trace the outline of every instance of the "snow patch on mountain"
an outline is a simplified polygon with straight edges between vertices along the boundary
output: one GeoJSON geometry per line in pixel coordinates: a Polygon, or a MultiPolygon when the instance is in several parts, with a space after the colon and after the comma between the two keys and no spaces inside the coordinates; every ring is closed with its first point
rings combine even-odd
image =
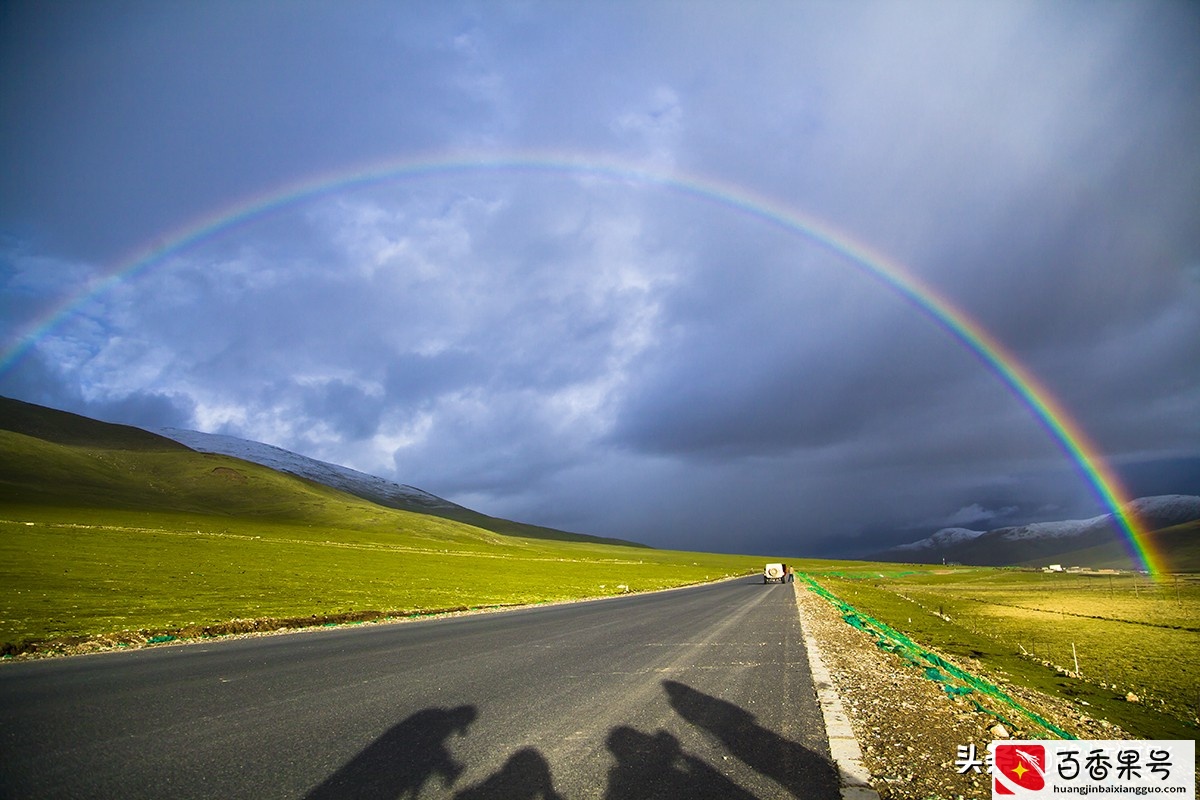
{"type": "Polygon", "coordinates": [[[899,551],[917,551],[933,549],[972,540],[984,534],[986,532],[957,527],[940,529],[931,536],[915,542],[897,546],[893,549],[899,551]]]}
{"type": "MultiPolygon", "coordinates": [[[[1138,498],[1123,505],[1121,511],[1123,516],[1130,516],[1139,521],[1143,527],[1153,530],[1178,524],[1200,518],[1200,497],[1187,495],[1164,495],[1138,498]]],[[[1033,523],[1022,526],[1000,529],[994,532],[1007,541],[1076,537],[1113,524],[1113,514],[1104,514],[1088,519],[1033,523]]]]}
{"type": "Polygon", "coordinates": [[[1110,520],[1111,516],[1106,514],[1083,520],[1066,520],[1046,522],[1038,522],[1020,526],[997,529],[993,533],[1006,541],[1018,541],[1030,539],[1044,539],[1065,538],[1078,536],[1098,525],[1104,525],[1110,520]]]}
{"type": "Polygon", "coordinates": [[[270,445],[225,435],[170,428],[164,428],[154,431],[199,452],[231,456],[313,481],[383,505],[411,510],[456,509],[460,506],[417,488],[388,480],[349,468],[321,461],[270,445]]]}
{"type": "Polygon", "coordinates": [[[1159,525],[1170,525],[1179,524],[1200,518],[1200,496],[1176,494],[1141,498],[1132,501],[1122,508],[1126,511],[1131,509],[1139,518],[1159,521],[1159,525]]]}

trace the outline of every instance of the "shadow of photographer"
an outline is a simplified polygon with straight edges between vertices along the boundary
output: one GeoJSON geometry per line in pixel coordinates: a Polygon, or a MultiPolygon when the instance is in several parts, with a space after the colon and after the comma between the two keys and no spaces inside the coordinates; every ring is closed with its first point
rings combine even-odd
{"type": "MultiPolygon", "coordinates": [[[[306,800],[330,800],[349,797],[378,800],[419,797],[432,780],[440,778],[442,792],[432,788],[434,795],[447,797],[466,767],[454,759],[447,746],[452,735],[465,736],[479,714],[474,704],[449,708],[427,708],[396,724],[308,794],[306,800]]],[[[837,772],[828,759],[759,725],[755,716],[735,704],[711,696],[676,681],[662,681],[671,707],[681,718],[711,735],[746,765],[784,787],[795,797],[840,797],[837,772]]],[[[654,797],[724,800],[752,800],[755,796],[709,763],[684,750],[679,739],[664,729],[650,735],[624,725],[611,728],[604,742],[615,761],[609,769],[605,800],[649,800],[654,797]]],[[[454,800],[564,800],[554,787],[550,766],[538,749],[527,747],[515,751],[501,768],[487,778],[452,794],[454,800]]]]}
{"type": "MultiPolygon", "coordinates": [[[[360,800],[395,800],[406,797],[417,798],[433,778],[440,777],[443,788],[447,793],[466,768],[454,759],[446,746],[452,735],[465,736],[479,713],[474,705],[464,705],[452,709],[430,708],[417,712],[391,728],[307,795],[305,800],[334,800],[339,797],[360,800]]],[[[523,748],[512,755],[501,769],[486,779],[454,794],[455,800],[564,800],[554,789],[549,764],[535,748],[523,748]]]]}
{"type": "Polygon", "coordinates": [[[800,744],[787,739],[759,725],[755,716],[735,704],[708,695],[676,681],[664,680],[663,684],[672,707],[680,717],[705,730],[722,742],[731,753],[759,773],[771,778],[784,787],[795,797],[840,796],[838,772],[829,759],[800,744]]]}
{"type": "Polygon", "coordinates": [[[678,739],[662,729],[651,736],[624,725],[611,730],[605,743],[617,762],[609,771],[606,800],[648,800],[652,798],[688,798],[692,800],[753,800],[753,796],[702,760],[683,751],[678,739]]]}
{"type": "Polygon", "coordinates": [[[527,747],[515,752],[502,768],[484,781],[455,794],[455,800],[564,800],[554,789],[549,764],[535,748],[527,747]]]}
{"type": "Polygon", "coordinates": [[[454,760],[445,744],[452,735],[465,736],[478,713],[474,705],[463,705],[452,709],[430,708],[417,712],[391,728],[307,795],[305,800],[329,800],[352,797],[362,800],[393,800],[407,795],[416,798],[430,779],[438,775],[446,788],[451,787],[464,770],[464,766],[454,760]]]}

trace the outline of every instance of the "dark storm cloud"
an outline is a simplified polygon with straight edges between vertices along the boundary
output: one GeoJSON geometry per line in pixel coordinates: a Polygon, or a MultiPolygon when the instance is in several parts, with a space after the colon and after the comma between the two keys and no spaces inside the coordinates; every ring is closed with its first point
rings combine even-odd
{"type": "Polygon", "coordinates": [[[1200,457],[1180,457],[1118,464],[1123,482],[1135,496],[1151,494],[1194,494],[1196,485],[1200,485],[1200,457]]]}
{"type": "Polygon", "coordinates": [[[171,396],[158,393],[145,393],[135,392],[115,400],[86,405],[88,413],[100,419],[151,429],[174,427],[191,422],[195,404],[186,396],[171,396]]]}
{"type": "Polygon", "coordinates": [[[77,413],[106,421],[146,428],[178,427],[191,424],[196,404],[186,394],[136,391],[122,394],[112,399],[90,400],[82,395],[77,384],[71,376],[65,376],[36,352],[22,358],[17,368],[0,375],[0,395],[77,413]]]}
{"type": "MultiPolygon", "coordinates": [[[[910,270],[1002,343],[1050,391],[1138,493],[1200,491],[1192,465],[1200,448],[1200,150],[1200,13],[1189,3],[653,3],[593,4],[128,4],[6,7],[1,35],[0,328],[7,344],[113,268],[117,257],[207,214],[304,177],[435,151],[596,153],[663,170],[709,177],[810,215],[910,270]]],[[[419,486],[492,514],[669,546],[764,552],[853,549],[923,537],[944,524],[1007,524],[1100,513],[1095,493],[1027,405],[937,321],[839,254],[740,208],[668,188],[590,175],[460,170],[326,192],[220,230],[83,302],[0,376],[0,393],[105,417],[244,435],[419,486]]]]}
{"type": "Polygon", "coordinates": [[[473,126],[481,99],[454,84],[465,56],[453,48],[453,22],[428,3],[417,16],[391,4],[359,4],[352,12],[325,3],[223,2],[167,7],[135,2],[96,4],[15,4],[8,7],[0,53],[0,96],[9,121],[0,137],[7,164],[0,203],[5,218],[75,255],[111,257],[136,244],[235,198],[296,179],[298,166],[305,174],[444,143],[447,129],[473,126]]]}
{"type": "Polygon", "coordinates": [[[322,421],[328,425],[341,437],[353,440],[361,440],[374,434],[378,428],[383,409],[381,398],[373,397],[359,388],[338,380],[333,380],[314,387],[302,387],[302,407],[304,415],[322,421]]]}

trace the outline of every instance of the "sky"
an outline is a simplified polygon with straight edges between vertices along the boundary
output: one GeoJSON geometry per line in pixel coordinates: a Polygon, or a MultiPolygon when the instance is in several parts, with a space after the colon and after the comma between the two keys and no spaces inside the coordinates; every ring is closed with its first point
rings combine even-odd
{"type": "Polygon", "coordinates": [[[238,435],[395,480],[496,516],[673,548],[797,556],[862,554],[958,525],[981,530],[1033,521],[1091,517],[1108,510],[1084,472],[1021,397],[929,311],[817,235],[824,230],[910,276],[993,339],[1055,400],[1131,496],[1200,492],[1200,5],[1184,2],[533,2],[30,2],[0,4],[0,394],[114,422],[238,435]]]}

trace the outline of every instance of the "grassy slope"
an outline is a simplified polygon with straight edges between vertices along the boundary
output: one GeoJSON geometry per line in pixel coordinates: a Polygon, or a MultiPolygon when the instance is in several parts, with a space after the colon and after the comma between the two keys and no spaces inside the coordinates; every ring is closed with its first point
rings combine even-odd
{"type": "Polygon", "coordinates": [[[574,542],[604,543],[636,548],[648,547],[636,542],[574,533],[556,529],[492,517],[473,510],[461,508],[433,509],[427,512],[432,515],[459,522],[506,536],[574,542]]]}
{"type": "Polygon", "coordinates": [[[145,451],[188,452],[185,446],[160,436],[134,427],[101,422],[75,414],[51,409],[0,396],[0,430],[20,433],[49,442],[84,447],[145,451]]]}
{"type": "MultiPolygon", "coordinates": [[[[86,451],[103,450],[130,451],[141,454],[191,452],[187,447],[172,440],[138,428],[101,422],[77,415],[11,399],[0,397],[0,430],[23,434],[40,440],[81,448],[86,451]]],[[[492,517],[463,507],[432,509],[387,502],[379,498],[363,496],[370,503],[445,518],[508,536],[578,542],[603,543],[640,547],[645,547],[637,543],[580,534],[492,517]]],[[[67,462],[60,466],[81,488],[86,490],[88,474],[73,471],[80,465],[67,462]]],[[[100,472],[107,473],[110,467],[127,468],[132,464],[131,458],[116,459],[107,466],[101,465],[100,472]]],[[[52,490],[48,495],[54,503],[60,499],[52,490]]],[[[122,481],[121,492],[126,492],[129,487],[122,481]]],[[[135,506],[147,498],[134,498],[135,506]]],[[[32,492],[39,488],[31,485],[27,489],[32,492]]]]}
{"type": "Polygon", "coordinates": [[[758,558],[661,551],[580,537],[573,541],[505,535],[447,519],[387,508],[329,488],[233,458],[198,453],[137,429],[112,426],[43,409],[32,414],[7,402],[0,409],[0,586],[0,643],[17,643],[122,630],[180,628],[242,618],[323,616],[366,611],[423,610],[588,597],[684,584],[762,568],[758,558]],[[37,433],[41,438],[11,431],[16,427],[37,433]]]}

